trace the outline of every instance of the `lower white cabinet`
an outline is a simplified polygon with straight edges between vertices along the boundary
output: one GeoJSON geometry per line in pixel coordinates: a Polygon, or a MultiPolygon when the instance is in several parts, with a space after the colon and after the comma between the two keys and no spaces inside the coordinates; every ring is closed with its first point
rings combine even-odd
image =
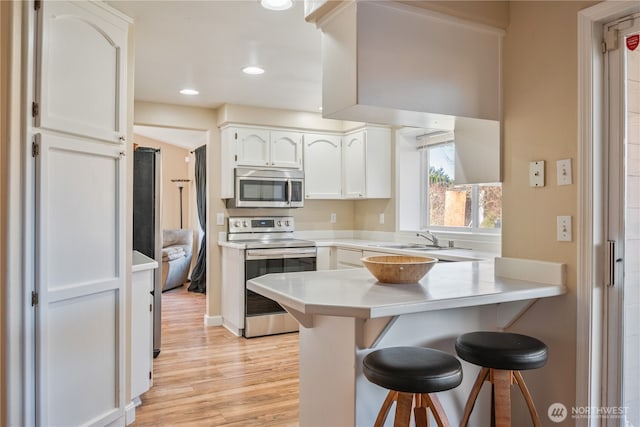
{"type": "Polygon", "coordinates": [[[221,296],[221,314],[223,318],[223,326],[236,335],[240,336],[244,327],[244,309],[245,273],[244,266],[245,256],[244,249],[239,249],[223,246],[222,249],[222,273],[221,296]]]}
{"type": "Polygon", "coordinates": [[[154,268],[132,272],[131,316],[131,397],[135,398],[148,391],[152,384],[153,338],[153,298],[152,294],[154,281],[154,268]]]}
{"type": "Polygon", "coordinates": [[[359,268],[363,266],[361,259],[363,255],[363,250],[348,249],[338,248],[336,258],[336,265],[337,269],[359,268]]]}

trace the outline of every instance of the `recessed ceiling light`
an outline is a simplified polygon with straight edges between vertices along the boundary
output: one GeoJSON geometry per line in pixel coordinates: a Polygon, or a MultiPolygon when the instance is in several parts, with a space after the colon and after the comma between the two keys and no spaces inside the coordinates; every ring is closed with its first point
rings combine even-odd
{"type": "Polygon", "coordinates": [[[184,95],[198,95],[199,93],[200,92],[194,89],[183,89],[179,91],[181,92],[180,93],[184,95]]]}
{"type": "Polygon", "coordinates": [[[242,70],[245,74],[256,75],[264,74],[265,70],[259,67],[255,66],[248,66],[242,69],[242,70]]]}
{"type": "Polygon", "coordinates": [[[279,11],[287,10],[293,6],[292,0],[261,0],[260,2],[263,7],[270,10],[279,11]]]}

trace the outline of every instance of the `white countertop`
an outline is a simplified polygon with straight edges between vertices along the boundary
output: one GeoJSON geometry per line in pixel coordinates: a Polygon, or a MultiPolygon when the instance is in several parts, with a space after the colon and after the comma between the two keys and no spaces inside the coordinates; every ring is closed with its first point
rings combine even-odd
{"type": "MultiPolygon", "coordinates": [[[[387,247],[387,245],[401,244],[401,242],[394,242],[358,239],[304,239],[312,241],[319,247],[336,247],[348,249],[363,250],[375,252],[380,252],[392,254],[419,255],[442,259],[448,261],[465,261],[493,259],[496,254],[460,248],[427,250],[416,250],[387,247]]],[[[232,242],[220,239],[217,244],[222,247],[227,247],[241,250],[246,248],[246,244],[241,242],[232,242]]]]}
{"type": "Polygon", "coordinates": [[[437,310],[534,299],[566,294],[566,286],[558,284],[548,284],[494,276],[494,260],[444,263],[437,263],[420,282],[415,284],[380,284],[365,268],[265,275],[248,281],[248,288],[302,314],[311,315],[315,314],[361,318],[366,319],[437,310]]]}
{"type": "Polygon", "coordinates": [[[154,269],[158,267],[158,263],[153,259],[135,250],[134,250],[132,254],[132,272],[144,271],[147,270],[154,269]]]}

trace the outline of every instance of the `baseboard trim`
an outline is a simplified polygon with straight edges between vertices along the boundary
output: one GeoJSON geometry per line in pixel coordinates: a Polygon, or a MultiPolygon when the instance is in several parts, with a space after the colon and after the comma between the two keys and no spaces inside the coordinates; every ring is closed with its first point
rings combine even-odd
{"type": "Polygon", "coordinates": [[[136,405],[137,407],[138,405],[134,402],[136,401],[131,402],[125,406],[125,425],[129,425],[135,422],[136,405]]]}
{"type": "Polygon", "coordinates": [[[204,318],[204,322],[205,326],[222,326],[223,324],[223,320],[222,316],[209,316],[205,314],[204,318]]]}

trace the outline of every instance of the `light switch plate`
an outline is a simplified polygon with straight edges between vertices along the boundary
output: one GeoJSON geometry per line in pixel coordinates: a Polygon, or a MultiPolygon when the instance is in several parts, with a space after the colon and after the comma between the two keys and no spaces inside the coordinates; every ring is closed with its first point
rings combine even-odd
{"type": "Polygon", "coordinates": [[[572,185],[572,166],[571,159],[557,160],[557,185],[572,185]]]}
{"type": "Polygon", "coordinates": [[[557,241],[564,241],[568,242],[572,241],[572,216],[557,216],[557,241]]]}
{"type": "Polygon", "coordinates": [[[533,161],[529,163],[529,181],[530,187],[544,187],[544,167],[545,161],[533,161]]]}
{"type": "Polygon", "coordinates": [[[336,223],[337,221],[337,217],[336,213],[331,213],[330,216],[330,223],[336,223]]]}

